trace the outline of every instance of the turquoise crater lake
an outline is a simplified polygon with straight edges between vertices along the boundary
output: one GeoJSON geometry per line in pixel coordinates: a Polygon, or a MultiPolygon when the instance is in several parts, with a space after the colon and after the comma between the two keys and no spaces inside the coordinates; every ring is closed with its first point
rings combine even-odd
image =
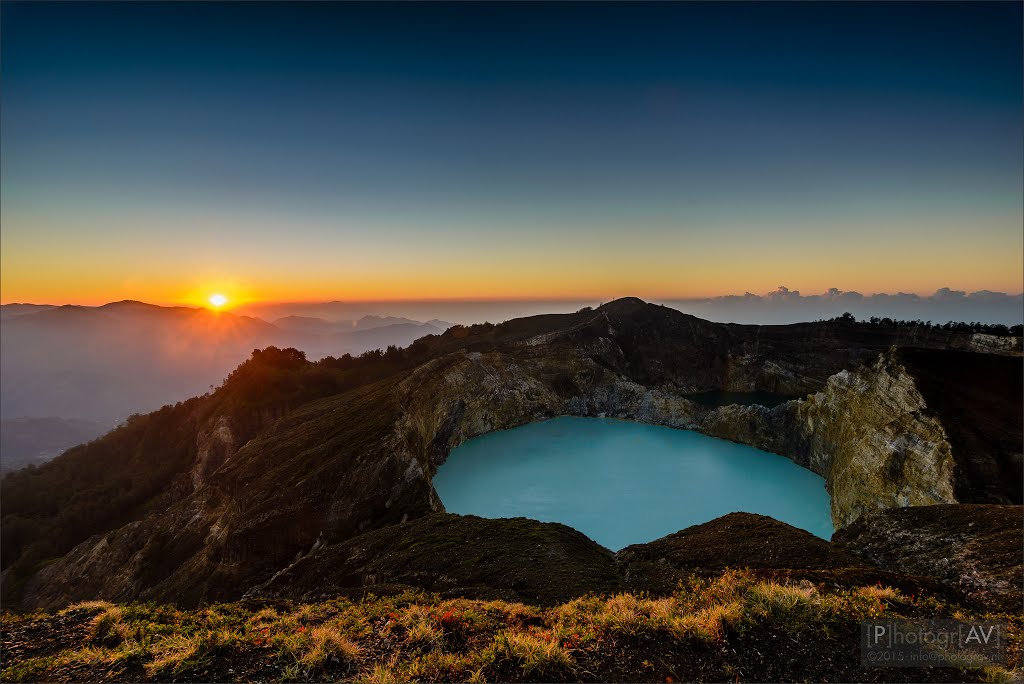
{"type": "Polygon", "coordinates": [[[434,478],[434,485],[448,512],[492,518],[523,517],[569,525],[612,551],[632,544],[643,543],[736,511],[764,514],[827,539],[833,534],[829,501],[823,478],[778,455],[689,431],[612,419],[562,417],[476,437],[453,450],[434,478]]]}

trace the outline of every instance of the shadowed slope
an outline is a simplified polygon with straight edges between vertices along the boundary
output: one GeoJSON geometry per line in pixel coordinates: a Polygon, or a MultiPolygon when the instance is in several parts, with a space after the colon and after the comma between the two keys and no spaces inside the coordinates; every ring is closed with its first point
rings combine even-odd
{"type": "Polygon", "coordinates": [[[1024,504],[1024,459],[1021,435],[1024,430],[1024,365],[1021,358],[941,350],[901,349],[898,356],[913,377],[929,408],[941,420],[951,445],[957,466],[956,493],[961,502],[1024,504]]]}
{"type": "Polygon", "coordinates": [[[543,523],[523,518],[491,520],[471,516],[435,515],[370,532],[313,553],[283,571],[253,593],[260,596],[313,600],[348,594],[395,592],[411,586],[448,596],[510,600],[545,605],[566,601],[583,594],[610,592],[622,587],[612,553],[574,529],[555,523],[543,523]]]}

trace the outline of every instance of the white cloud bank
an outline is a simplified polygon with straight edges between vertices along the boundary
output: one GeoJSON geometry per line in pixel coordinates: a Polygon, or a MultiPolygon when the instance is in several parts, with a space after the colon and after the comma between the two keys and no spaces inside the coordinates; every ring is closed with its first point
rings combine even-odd
{"type": "Polygon", "coordinates": [[[823,294],[805,295],[781,285],[777,290],[763,295],[749,293],[697,299],[662,300],[658,302],[705,319],[721,322],[764,324],[792,323],[835,317],[847,311],[861,320],[874,316],[911,320],[919,319],[936,323],[951,321],[1012,324],[1024,323],[1024,294],[1010,294],[985,290],[970,293],[943,287],[928,297],[907,293],[865,295],[855,291],[843,291],[833,287],[823,294]]]}

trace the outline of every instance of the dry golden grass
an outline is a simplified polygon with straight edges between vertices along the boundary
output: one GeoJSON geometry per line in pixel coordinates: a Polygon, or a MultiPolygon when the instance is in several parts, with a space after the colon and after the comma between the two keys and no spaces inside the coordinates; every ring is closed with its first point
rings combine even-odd
{"type": "MultiPolygon", "coordinates": [[[[690,581],[668,596],[656,597],[623,593],[607,596],[585,596],[548,609],[501,601],[443,600],[420,593],[353,601],[342,599],[295,607],[254,609],[244,604],[217,604],[193,611],[150,605],[115,606],[106,602],[89,602],[61,611],[88,609],[98,612],[74,618],[87,629],[58,653],[3,663],[3,681],[35,681],[66,677],[66,668],[76,672],[134,672],[160,680],[196,678],[236,660],[263,659],[266,675],[287,680],[348,679],[383,684],[412,681],[568,680],[585,675],[596,654],[638,643],[658,644],[661,648],[712,654],[725,652],[723,646],[740,647],[746,630],[766,626],[788,632],[815,630],[825,644],[837,634],[836,624],[880,615],[897,616],[909,606],[913,616],[936,609],[970,618],[959,606],[908,597],[889,587],[867,586],[848,591],[821,592],[809,583],[790,584],[759,580],[750,572],[728,571],[716,578],[690,581]]],[[[991,667],[976,670],[973,678],[1005,682],[1008,670],[991,667]]],[[[5,629],[25,623],[5,617],[5,629]]],[[[724,663],[722,672],[732,679],[731,663],[724,663]]]]}
{"type": "Polygon", "coordinates": [[[810,619],[825,609],[825,605],[820,601],[816,590],[812,587],[802,587],[771,582],[763,582],[751,586],[745,594],[746,609],[753,617],[775,621],[783,624],[810,619]]]}
{"type": "Polygon", "coordinates": [[[499,613],[505,617],[505,621],[511,623],[516,622],[521,623],[533,620],[538,620],[541,616],[541,612],[538,608],[517,602],[510,602],[499,600],[494,600],[486,603],[482,608],[489,613],[499,613]]]}
{"type": "Polygon", "coordinates": [[[572,601],[554,609],[554,629],[564,643],[567,639],[573,645],[586,643],[606,634],[639,635],[667,634],[679,639],[694,638],[705,641],[715,641],[723,638],[726,628],[738,625],[748,610],[744,600],[749,588],[730,574],[720,581],[701,586],[696,590],[681,591],[672,596],[654,599],[630,594],[618,594],[607,598],[585,597],[572,601]]]}
{"type": "Polygon", "coordinates": [[[298,623],[302,625],[307,625],[316,621],[321,618],[320,612],[317,607],[311,604],[305,604],[292,613],[292,618],[298,623]]]}
{"type": "Polygon", "coordinates": [[[852,591],[853,595],[875,599],[889,601],[902,601],[906,598],[898,589],[876,585],[869,585],[856,588],[852,591]]]}
{"type": "Polygon", "coordinates": [[[267,607],[260,610],[253,614],[250,620],[253,624],[260,623],[267,623],[271,624],[276,623],[280,620],[280,614],[275,609],[267,607]]]}
{"type": "Polygon", "coordinates": [[[743,605],[738,601],[732,601],[728,603],[713,605],[694,612],[671,618],[670,631],[675,637],[680,639],[693,638],[701,641],[710,642],[719,641],[724,638],[726,628],[737,625],[743,617],[743,605]]]}
{"type": "Polygon", "coordinates": [[[58,614],[63,615],[73,611],[82,610],[105,609],[113,605],[110,602],[102,600],[94,600],[90,601],[85,601],[74,603],[61,610],[58,614]]]}
{"type": "Polygon", "coordinates": [[[491,661],[497,666],[509,665],[527,677],[560,679],[563,674],[572,670],[574,662],[569,653],[562,648],[549,632],[546,636],[534,632],[510,629],[498,633],[488,651],[486,659],[491,661]]]}
{"type": "Polygon", "coordinates": [[[424,606],[414,605],[408,607],[402,614],[399,621],[405,630],[405,641],[410,646],[421,651],[430,651],[440,647],[443,643],[444,634],[443,629],[436,625],[431,613],[431,608],[424,606]]]}
{"type": "Polygon", "coordinates": [[[301,662],[312,667],[322,665],[330,659],[336,659],[341,665],[354,665],[358,660],[362,651],[359,645],[344,634],[337,626],[329,625],[323,625],[312,629],[310,636],[310,647],[300,658],[301,662]]]}
{"type": "Polygon", "coordinates": [[[197,636],[188,636],[175,634],[164,638],[155,644],[151,650],[152,660],[145,665],[145,670],[149,676],[175,674],[181,670],[183,665],[197,654],[201,645],[201,638],[197,636]]]}
{"type": "Polygon", "coordinates": [[[92,619],[89,630],[89,640],[94,643],[115,645],[121,643],[127,636],[127,631],[121,623],[123,613],[122,608],[108,604],[106,608],[92,619]]]}
{"type": "Polygon", "coordinates": [[[398,668],[398,654],[395,654],[385,661],[374,664],[370,670],[360,679],[366,684],[399,684],[403,682],[409,681],[409,679],[401,675],[398,668]]]}

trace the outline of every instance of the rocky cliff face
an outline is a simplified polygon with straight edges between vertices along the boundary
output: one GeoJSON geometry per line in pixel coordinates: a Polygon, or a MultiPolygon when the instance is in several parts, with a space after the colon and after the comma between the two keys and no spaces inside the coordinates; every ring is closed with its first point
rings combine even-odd
{"type": "MultiPolygon", "coordinates": [[[[919,366],[923,352],[886,351],[870,365],[832,375],[818,393],[774,407],[732,405],[709,410],[668,389],[646,387],[614,372],[598,361],[603,354],[615,357],[609,339],[599,338],[590,353],[567,359],[473,353],[446,359],[444,369],[434,365],[422,366],[401,385],[408,408],[402,427],[410,454],[422,461],[427,476],[442,463],[450,450],[473,436],[559,415],[608,416],[700,431],[783,455],[824,476],[832,502],[833,523],[840,529],[867,511],[894,507],[919,506],[980,500],[968,493],[980,486],[970,474],[979,458],[1011,464],[1019,459],[1009,442],[997,457],[962,448],[957,459],[940,413],[930,408],[918,386],[918,377],[905,365],[908,353],[919,366]]],[[[1002,490],[1000,502],[1020,503],[1012,477],[986,486],[1002,490]]],[[[992,429],[1017,436],[1021,430],[1010,420],[992,429]]],[[[963,365],[965,358],[947,359],[963,365]]]]}
{"type": "MultiPolygon", "coordinates": [[[[21,594],[24,607],[56,606],[87,598],[159,600],[186,604],[233,599],[275,577],[316,550],[368,532],[444,510],[430,482],[452,448],[477,435],[559,415],[609,416],[701,431],[782,454],[824,475],[833,499],[833,518],[842,527],[867,509],[969,500],[978,495],[1020,496],[999,483],[1010,440],[990,442],[985,463],[974,468],[973,452],[955,445],[981,442],[948,437],[954,407],[935,412],[919,387],[923,374],[890,346],[907,338],[926,346],[970,348],[970,336],[930,331],[887,330],[840,322],[771,327],[719,325],[635,300],[618,300],[589,313],[521,319],[479,330],[457,328],[414,347],[416,361],[379,380],[362,382],[343,376],[354,388],[325,396],[323,391],[302,389],[311,364],[292,358],[269,375],[279,387],[316,398],[262,420],[243,446],[238,426],[214,412],[196,428],[196,457],[186,473],[194,491],[166,508],[85,540],[34,575],[21,594]],[[811,395],[770,409],[759,406],[706,407],[691,402],[687,395],[711,390],[755,391],[811,395]]],[[[999,357],[1020,368],[1020,357],[999,357]]],[[[271,370],[249,369],[261,379],[271,370]]]]}
{"type": "Polygon", "coordinates": [[[989,357],[959,352],[893,349],[881,354],[874,363],[852,371],[843,370],[830,378],[823,389],[802,400],[791,401],[770,410],[759,406],[728,406],[702,416],[695,429],[714,435],[783,455],[824,476],[831,499],[833,523],[837,529],[847,526],[868,510],[962,502],[1021,503],[1021,431],[1020,363],[1018,359],[989,357]],[[932,376],[936,367],[942,367],[943,385],[939,387],[932,376]],[[984,379],[985,391],[971,391],[984,379]]]}
{"type": "Polygon", "coordinates": [[[831,377],[822,390],[802,400],[788,402],[769,411],[761,407],[727,407],[706,415],[699,425],[704,432],[779,453],[824,476],[831,499],[833,524],[840,529],[868,510],[955,502],[953,475],[954,463],[951,448],[940,420],[926,412],[927,405],[906,369],[900,364],[895,351],[882,354],[874,364],[852,371],[842,371],[831,377]]]}
{"type": "Polygon", "coordinates": [[[953,487],[954,464],[951,449],[939,419],[925,413],[926,405],[912,378],[891,353],[885,353],[874,365],[851,372],[844,371],[831,377],[823,390],[795,404],[794,424],[804,426],[807,449],[801,459],[824,471],[832,502],[833,522],[837,528],[844,527],[868,510],[956,502],[953,487]]]}
{"type": "Polygon", "coordinates": [[[1005,354],[1011,355],[1020,353],[1020,347],[1019,338],[1015,338],[1010,336],[998,336],[981,333],[976,333],[971,336],[967,350],[985,353],[1005,354]]]}
{"type": "Polygon", "coordinates": [[[531,356],[470,352],[419,368],[399,385],[405,411],[397,427],[411,458],[424,463],[424,476],[431,476],[453,448],[470,438],[489,432],[561,415],[620,417],[675,427],[690,427],[702,409],[678,393],[644,386],[607,369],[590,356],[549,359],[541,353],[531,356]]]}
{"type": "Polygon", "coordinates": [[[201,428],[197,437],[197,453],[195,462],[191,470],[191,479],[193,486],[193,490],[198,490],[207,483],[208,476],[218,469],[238,448],[231,426],[231,422],[228,416],[221,415],[201,428]]]}

